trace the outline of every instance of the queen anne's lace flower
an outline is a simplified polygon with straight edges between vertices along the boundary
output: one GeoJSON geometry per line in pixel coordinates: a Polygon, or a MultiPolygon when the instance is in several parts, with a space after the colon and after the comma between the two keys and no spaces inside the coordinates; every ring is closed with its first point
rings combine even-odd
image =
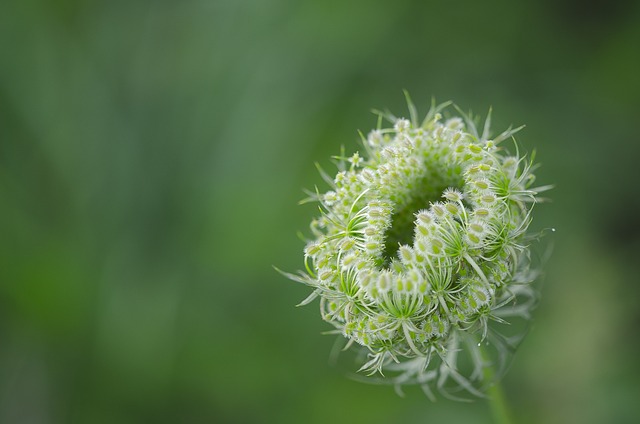
{"type": "Polygon", "coordinates": [[[501,335],[495,328],[514,315],[527,319],[536,295],[529,285],[538,274],[530,268],[527,231],[537,194],[548,187],[532,188],[534,161],[506,154],[498,145],[521,128],[510,129],[494,138],[489,138],[489,117],[481,134],[467,115],[443,119],[441,113],[448,105],[433,106],[424,120],[418,123],[413,105],[409,102],[412,120],[380,114],[392,122],[392,128],[379,127],[363,137],[363,150],[348,157],[343,154],[336,158],[339,171],[334,178],[319,169],[330,189],[324,193],[310,193],[309,199],[321,203],[321,215],[311,222],[312,238],[305,247],[306,272],[286,275],[313,288],[313,293],[301,303],[306,304],[319,297],[322,318],[334,326],[351,343],[357,343],[368,355],[360,370],[370,374],[379,373],[396,385],[419,384],[430,394],[433,386],[448,394],[459,388],[477,394],[489,365],[502,365],[515,339],[501,335]],[[491,361],[480,344],[490,345],[497,354],[491,361]]]}

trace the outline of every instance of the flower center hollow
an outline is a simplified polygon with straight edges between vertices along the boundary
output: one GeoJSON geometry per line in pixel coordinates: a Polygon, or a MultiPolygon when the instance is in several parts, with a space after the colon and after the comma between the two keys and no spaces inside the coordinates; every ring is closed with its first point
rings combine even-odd
{"type": "Polygon", "coordinates": [[[385,234],[385,245],[383,255],[384,265],[389,266],[393,259],[398,259],[398,252],[400,245],[413,245],[415,226],[415,216],[420,210],[429,209],[432,203],[441,200],[442,193],[449,187],[461,189],[463,183],[459,175],[455,175],[455,177],[446,182],[442,182],[436,186],[427,184],[425,181],[417,185],[417,189],[413,190],[407,201],[400,203],[396,203],[392,216],[391,225],[387,230],[385,234]]]}

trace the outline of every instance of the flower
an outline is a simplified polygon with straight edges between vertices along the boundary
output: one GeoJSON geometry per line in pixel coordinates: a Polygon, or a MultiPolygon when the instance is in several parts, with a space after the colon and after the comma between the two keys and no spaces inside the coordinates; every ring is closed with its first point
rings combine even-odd
{"type": "Polygon", "coordinates": [[[538,194],[551,187],[532,188],[535,166],[532,159],[507,154],[500,144],[522,128],[508,129],[494,138],[489,137],[490,112],[481,134],[472,118],[458,110],[459,116],[443,117],[450,109],[450,103],[432,106],[425,119],[419,122],[413,105],[407,95],[411,120],[380,114],[392,123],[390,129],[379,126],[362,139],[362,151],[337,157],[338,174],[333,178],[319,168],[324,179],[330,186],[327,192],[309,193],[308,200],[320,203],[321,214],[311,222],[312,237],[304,250],[305,270],[297,274],[283,273],[288,277],[314,289],[303,305],[319,298],[322,318],[336,328],[349,342],[368,354],[360,370],[370,376],[379,373],[382,380],[396,385],[419,384],[429,395],[435,387],[448,396],[460,388],[478,396],[486,385],[487,367],[502,366],[516,338],[502,335],[499,328],[515,317],[528,319],[537,295],[531,284],[540,273],[531,266],[529,244],[535,238],[528,231],[538,194]],[[496,359],[489,359],[484,345],[492,347],[496,359]]]}

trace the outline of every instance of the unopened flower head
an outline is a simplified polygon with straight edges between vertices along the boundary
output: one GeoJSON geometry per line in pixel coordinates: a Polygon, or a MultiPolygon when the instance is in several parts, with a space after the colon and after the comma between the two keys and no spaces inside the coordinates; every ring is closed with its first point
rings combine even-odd
{"type": "Polygon", "coordinates": [[[338,171],[334,178],[321,169],[321,174],[330,187],[323,193],[317,190],[307,199],[319,202],[321,213],[311,223],[312,239],[308,241],[304,254],[306,271],[286,276],[311,287],[313,291],[302,305],[319,298],[322,318],[364,352],[361,371],[370,376],[380,373],[380,379],[397,385],[420,384],[429,395],[434,387],[448,395],[460,389],[476,394],[485,383],[485,367],[502,365],[515,339],[501,334],[500,329],[516,316],[528,320],[536,295],[530,284],[538,275],[531,265],[528,245],[533,238],[527,232],[538,193],[549,187],[533,188],[535,166],[531,159],[506,153],[501,144],[521,128],[510,129],[490,139],[489,116],[480,134],[473,119],[462,113],[444,118],[452,107],[434,104],[425,119],[419,121],[414,107],[409,100],[410,120],[379,114],[391,122],[388,128],[383,127],[380,120],[377,128],[363,136],[360,152],[336,156],[338,171]],[[485,345],[492,348],[495,356],[490,360],[485,345]]]}

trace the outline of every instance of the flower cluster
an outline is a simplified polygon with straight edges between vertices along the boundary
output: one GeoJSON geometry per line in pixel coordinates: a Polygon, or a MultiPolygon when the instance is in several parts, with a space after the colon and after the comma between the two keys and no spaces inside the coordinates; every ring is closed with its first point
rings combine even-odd
{"type": "Polygon", "coordinates": [[[367,354],[361,369],[371,375],[378,372],[395,385],[420,384],[429,394],[434,386],[447,394],[460,388],[478,395],[487,367],[492,364],[481,344],[491,345],[502,359],[513,341],[493,328],[513,316],[527,318],[536,298],[531,283],[538,273],[530,265],[528,244],[531,239],[527,232],[537,194],[548,187],[532,188],[534,160],[506,154],[499,144],[521,128],[510,129],[491,139],[489,135],[490,114],[480,134],[472,118],[463,113],[444,119],[448,104],[434,106],[420,123],[410,101],[411,120],[381,114],[377,129],[362,137],[363,149],[360,153],[335,157],[339,171],[334,178],[319,168],[330,189],[325,192],[310,193],[309,200],[320,202],[321,214],[311,222],[312,238],[304,249],[306,271],[286,276],[314,288],[304,305],[319,297],[322,318],[333,325],[352,344],[360,345],[367,354]],[[382,117],[393,123],[391,128],[382,128],[382,117]],[[460,359],[460,352],[466,353],[466,362],[460,359]]]}

